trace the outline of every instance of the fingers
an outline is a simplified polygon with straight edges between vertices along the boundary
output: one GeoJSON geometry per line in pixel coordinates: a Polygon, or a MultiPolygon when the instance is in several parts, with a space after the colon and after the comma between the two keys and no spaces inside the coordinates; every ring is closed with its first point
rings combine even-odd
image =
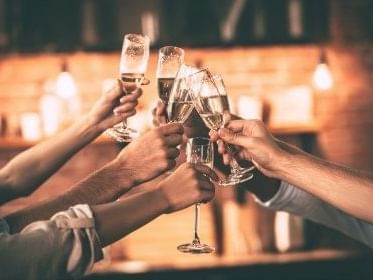
{"type": "MultiPolygon", "coordinates": [[[[211,190],[201,190],[200,197],[199,201],[202,203],[206,203],[210,201],[214,198],[215,193],[215,189],[214,188],[211,190]]],[[[213,184],[209,181],[205,183],[212,185],[213,187],[213,184]]]]}
{"type": "Polygon", "coordinates": [[[175,148],[171,148],[167,149],[166,153],[166,157],[169,159],[174,159],[178,157],[180,153],[179,149],[175,148]]]}
{"type": "Polygon", "coordinates": [[[158,116],[162,116],[166,114],[166,105],[161,101],[159,101],[156,108],[155,109],[155,115],[158,116]]]}
{"type": "Polygon", "coordinates": [[[164,135],[181,134],[185,133],[184,132],[184,129],[182,125],[178,123],[170,123],[158,128],[160,132],[164,135]]]}
{"type": "Polygon", "coordinates": [[[122,85],[120,80],[117,80],[117,81],[113,86],[111,89],[104,93],[105,97],[110,101],[114,101],[116,99],[120,96],[124,94],[123,90],[122,89],[122,85]]]}
{"type": "Polygon", "coordinates": [[[122,105],[116,107],[113,111],[114,114],[124,116],[125,114],[128,115],[128,114],[131,115],[134,113],[132,112],[136,113],[135,108],[138,104],[138,98],[142,95],[142,91],[140,89],[128,95],[124,96],[120,99],[120,102],[122,105]]]}
{"type": "Polygon", "coordinates": [[[224,153],[223,156],[223,161],[225,165],[229,165],[232,159],[232,156],[230,154],[226,153],[224,153]]]}
{"type": "Polygon", "coordinates": [[[206,165],[186,163],[186,168],[192,168],[197,180],[197,185],[199,193],[199,194],[196,201],[194,202],[200,202],[205,203],[209,201],[214,197],[215,193],[215,187],[212,181],[217,181],[220,179],[219,178],[214,171],[207,166],[206,165]]]}
{"type": "Polygon", "coordinates": [[[214,130],[210,130],[209,135],[210,139],[212,142],[216,142],[219,138],[218,132],[214,130]]]}
{"type": "Polygon", "coordinates": [[[194,167],[200,174],[201,175],[205,177],[209,178],[214,181],[218,181],[219,179],[219,178],[215,172],[212,169],[205,165],[199,164],[195,164],[194,167]]]}
{"type": "Polygon", "coordinates": [[[136,114],[136,110],[134,109],[130,110],[129,110],[122,112],[121,112],[114,110],[114,115],[118,117],[119,116],[120,116],[120,120],[123,120],[135,115],[136,114]]]}
{"type": "Polygon", "coordinates": [[[134,111],[135,111],[135,108],[138,104],[138,102],[136,101],[132,102],[129,102],[121,106],[116,107],[113,111],[114,114],[117,115],[122,115],[129,112],[134,111]]]}
{"type": "MultiPolygon", "coordinates": [[[[199,183],[199,189],[200,193],[199,197],[198,202],[205,203],[206,203],[213,199],[215,194],[215,186],[212,182],[218,182],[218,178],[216,174],[215,173],[214,177],[216,176],[217,177],[213,179],[207,175],[203,173],[199,173],[198,177],[199,183]]],[[[210,169],[210,171],[214,172],[210,169]]]]}
{"type": "Polygon", "coordinates": [[[158,125],[167,123],[166,106],[162,101],[158,101],[157,106],[153,109],[152,113],[153,117],[153,124],[156,126],[160,126],[158,125]]]}
{"type": "Polygon", "coordinates": [[[150,84],[150,80],[149,79],[144,77],[143,81],[142,81],[141,85],[149,85],[150,84]]]}
{"type": "Polygon", "coordinates": [[[137,89],[138,89],[138,87],[136,83],[132,82],[127,82],[119,81],[121,82],[121,86],[123,91],[128,94],[128,93],[132,93],[133,92],[137,89]]]}
{"type": "MultiPolygon", "coordinates": [[[[233,120],[229,122],[226,126],[228,128],[232,131],[234,132],[238,132],[247,131],[251,133],[254,127],[258,125],[263,125],[262,121],[255,119],[248,120],[244,120],[240,119],[241,120],[233,120]]],[[[246,135],[249,136],[251,135],[246,135]]]]}
{"type": "Polygon", "coordinates": [[[137,101],[137,100],[142,94],[143,93],[141,88],[137,88],[136,90],[124,96],[120,99],[120,103],[125,104],[125,103],[137,101]]]}
{"type": "Polygon", "coordinates": [[[165,137],[165,141],[167,146],[176,146],[181,145],[183,141],[183,137],[182,134],[171,134],[173,135],[169,135],[165,137]]]}
{"type": "Polygon", "coordinates": [[[221,129],[219,129],[218,133],[221,139],[228,143],[235,145],[244,146],[246,146],[248,141],[248,137],[235,133],[229,129],[223,128],[221,129]]]}

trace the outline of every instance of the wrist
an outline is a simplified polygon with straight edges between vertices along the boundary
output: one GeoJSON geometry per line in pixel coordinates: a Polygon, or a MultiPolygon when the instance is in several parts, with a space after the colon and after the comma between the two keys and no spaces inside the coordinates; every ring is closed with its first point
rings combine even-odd
{"type": "Polygon", "coordinates": [[[281,150],[280,154],[277,158],[276,163],[276,167],[277,165],[274,178],[275,177],[281,180],[286,181],[287,181],[289,175],[295,167],[294,163],[298,162],[299,159],[296,158],[300,155],[299,154],[298,149],[289,145],[285,143],[281,142],[280,145],[281,150]]]}
{"type": "Polygon", "coordinates": [[[117,159],[115,159],[109,163],[104,167],[105,171],[109,174],[108,178],[109,178],[114,189],[119,195],[119,196],[127,192],[136,184],[135,181],[134,174],[130,168],[127,168],[127,165],[123,162],[117,159]]]}
{"type": "Polygon", "coordinates": [[[89,115],[84,115],[72,126],[73,130],[74,128],[79,135],[79,136],[89,141],[91,141],[100,135],[104,130],[99,127],[92,119],[89,115]]]}
{"type": "Polygon", "coordinates": [[[160,183],[155,189],[150,191],[152,194],[154,198],[154,200],[156,204],[160,214],[163,214],[168,213],[170,208],[171,208],[171,204],[167,195],[162,186],[162,183],[160,183]]]}

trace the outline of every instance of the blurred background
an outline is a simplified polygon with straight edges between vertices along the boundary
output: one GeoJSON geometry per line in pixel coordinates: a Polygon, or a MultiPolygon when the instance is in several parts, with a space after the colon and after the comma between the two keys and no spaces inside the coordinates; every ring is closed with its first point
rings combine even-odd
{"type": "MultiPolygon", "coordinates": [[[[151,54],[146,77],[151,80],[150,85],[144,87],[137,115],[128,120],[130,125],[144,132],[151,128],[151,110],[158,100],[155,77],[158,49],[166,45],[175,45],[185,49],[185,59],[188,64],[206,67],[223,75],[233,112],[245,118],[259,118],[264,120],[274,135],[318,156],[363,170],[373,170],[373,0],[136,0],[70,0],[58,1],[36,0],[0,0],[0,165],[4,165],[14,155],[65,128],[90,108],[103,92],[108,89],[119,75],[119,62],[123,36],[127,33],[142,33],[149,36],[151,43],[151,54]]],[[[212,256],[191,256],[180,254],[176,249],[177,245],[190,239],[192,234],[193,208],[160,218],[106,249],[105,259],[95,269],[97,278],[109,276],[120,279],[124,274],[143,279],[184,277],[202,279],[230,279],[239,275],[258,275],[264,279],[292,275],[294,279],[368,279],[373,273],[367,264],[371,257],[367,248],[332,230],[284,213],[274,213],[258,206],[250,195],[237,189],[219,189],[215,201],[205,206],[202,212],[202,239],[218,248],[212,256]]],[[[9,203],[0,208],[1,215],[60,193],[114,157],[120,148],[109,139],[102,137],[84,149],[30,197],[9,203]]]]}

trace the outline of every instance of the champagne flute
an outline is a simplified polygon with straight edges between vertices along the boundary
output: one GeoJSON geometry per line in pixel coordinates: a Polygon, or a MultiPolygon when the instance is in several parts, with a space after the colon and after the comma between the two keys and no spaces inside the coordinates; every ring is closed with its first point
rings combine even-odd
{"type": "Polygon", "coordinates": [[[167,114],[169,122],[184,123],[187,119],[191,113],[194,107],[193,102],[192,96],[190,92],[192,88],[194,76],[202,70],[195,67],[190,66],[182,64],[175,78],[170,94],[167,106],[167,114]]]}
{"type": "MultiPolygon", "coordinates": [[[[214,154],[213,149],[213,145],[208,138],[197,137],[188,139],[186,151],[187,155],[187,162],[195,164],[202,164],[207,166],[213,169],[213,156],[214,154]]],[[[192,242],[180,245],[176,248],[180,251],[184,253],[198,254],[207,253],[212,253],[215,249],[209,245],[201,243],[198,231],[199,231],[200,205],[198,202],[195,206],[194,236],[192,242]]]]}
{"type": "MultiPolygon", "coordinates": [[[[202,84],[200,88],[199,92],[193,91],[194,96],[195,108],[208,128],[216,131],[220,128],[223,127],[226,121],[225,117],[230,115],[229,108],[229,104],[223,80],[220,75],[216,75],[212,76],[207,70],[207,74],[203,76],[202,84]]],[[[253,165],[246,168],[240,166],[235,157],[237,153],[236,149],[233,145],[227,144],[225,146],[228,153],[232,154],[231,167],[231,173],[225,178],[219,181],[219,185],[226,186],[235,185],[249,180],[253,178],[253,174],[252,172],[255,168],[253,165]]]]}
{"type": "MultiPolygon", "coordinates": [[[[168,122],[172,123],[173,122],[182,124],[187,120],[194,108],[192,97],[190,93],[192,81],[194,75],[200,72],[200,69],[188,65],[182,64],[179,69],[175,78],[170,94],[168,102],[166,109],[168,122]]],[[[170,174],[174,171],[170,170],[165,173],[170,174]]],[[[181,144],[177,147],[180,148],[181,144]]]]}
{"type": "MultiPolygon", "coordinates": [[[[124,37],[120,63],[120,71],[121,79],[125,88],[135,89],[141,87],[142,84],[147,84],[149,81],[143,77],[146,71],[149,57],[149,37],[139,34],[126,34],[124,37]]],[[[120,124],[108,129],[106,133],[119,142],[131,142],[133,138],[138,137],[138,131],[128,127],[125,119],[121,124],[120,124]]]]}
{"type": "Polygon", "coordinates": [[[184,50],[175,46],[165,46],[159,50],[157,67],[156,71],[156,75],[158,92],[159,97],[166,106],[168,102],[173,83],[178,71],[184,60],[184,50]]]}

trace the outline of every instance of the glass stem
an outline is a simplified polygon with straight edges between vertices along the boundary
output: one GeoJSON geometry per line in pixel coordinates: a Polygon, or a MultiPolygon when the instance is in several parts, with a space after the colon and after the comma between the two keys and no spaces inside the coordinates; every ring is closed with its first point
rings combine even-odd
{"type": "Polygon", "coordinates": [[[200,239],[198,234],[199,226],[200,207],[200,203],[196,203],[198,204],[195,204],[195,215],[194,232],[194,236],[193,243],[197,243],[198,244],[200,243],[200,239]]]}
{"type": "Polygon", "coordinates": [[[234,175],[239,175],[241,172],[241,167],[238,163],[236,159],[237,151],[234,146],[229,144],[225,144],[225,148],[227,151],[232,157],[231,164],[230,163],[231,169],[231,173],[234,175]]]}
{"type": "Polygon", "coordinates": [[[234,175],[239,175],[241,172],[241,168],[235,158],[233,156],[231,163],[231,173],[234,175]]]}
{"type": "Polygon", "coordinates": [[[127,122],[125,118],[122,122],[122,127],[123,129],[127,129],[127,122]]]}

